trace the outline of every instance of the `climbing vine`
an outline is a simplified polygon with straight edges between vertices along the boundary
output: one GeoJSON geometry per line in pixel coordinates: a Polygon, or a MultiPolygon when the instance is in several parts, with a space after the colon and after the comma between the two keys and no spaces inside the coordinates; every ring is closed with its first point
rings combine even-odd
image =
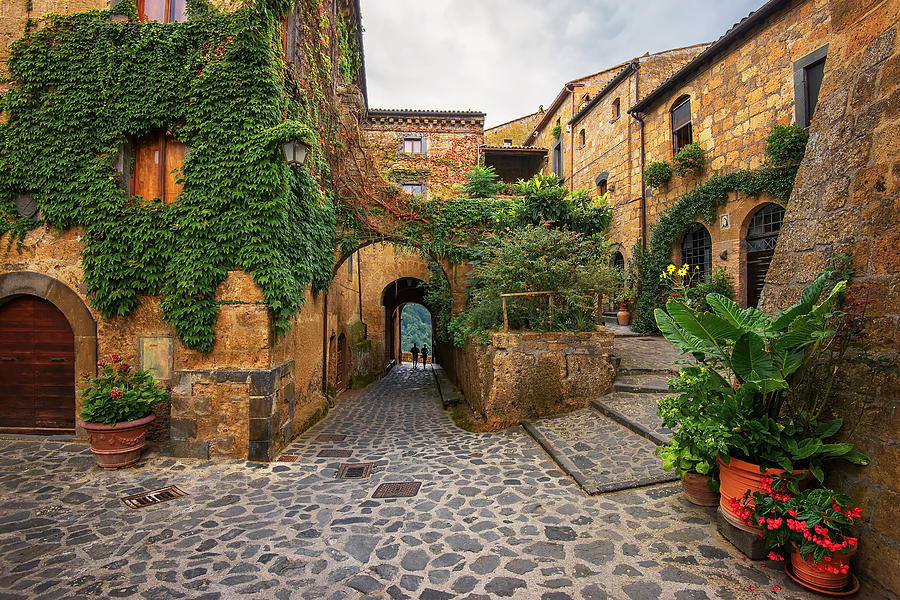
{"type": "Polygon", "coordinates": [[[329,20],[320,1],[314,0],[304,27],[319,34],[301,36],[310,51],[302,80],[286,67],[277,22],[294,4],[289,0],[251,2],[233,12],[219,11],[205,0],[189,0],[190,21],[170,24],[136,22],[133,0],[115,8],[115,13],[129,16],[125,21],[111,21],[111,10],[47,16],[44,26],[13,43],[9,63],[12,85],[0,100],[0,111],[9,118],[0,128],[0,231],[21,242],[28,229],[44,223],[60,229],[78,226],[84,229],[82,256],[85,282],[92,305],[106,316],[127,315],[144,295],[161,295],[163,315],[187,346],[206,351],[212,349],[219,306],[214,293],[231,268],[250,271],[272,313],[276,332],[284,332],[304,301],[304,288],[325,289],[330,281],[337,215],[327,153],[333,150],[336,125],[324,87],[331,77],[329,20]],[[184,189],[173,203],[127,194],[115,166],[122,147],[158,129],[168,131],[190,148],[178,175],[184,189]],[[281,142],[300,137],[312,147],[305,166],[289,166],[281,153],[281,142]],[[40,223],[19,218],[12,200],[18,194],[31,194],[40,208],[40,223]]]}
{"type": "Polygon", "coordinates": [[[356,25],[345,18],[339,18],[337,25],[338,29],[339,51],[339,69],[345,83],[349,85],[353,83],[362,65],[362,59],[358,42],[356,25]]]}

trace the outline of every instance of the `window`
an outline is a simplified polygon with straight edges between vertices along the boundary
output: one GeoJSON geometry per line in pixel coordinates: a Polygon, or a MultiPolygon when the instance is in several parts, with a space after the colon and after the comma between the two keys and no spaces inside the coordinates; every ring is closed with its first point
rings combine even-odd
{"type": "Polygon", "coordinates": [[[558,178],[563,179],[564,175],[563,171],[562,144],[561,140],[559,140],[553,145],[552,152],[552,171],[558,178]]]}
{"type": "Polygon", "coordinates": [[[139,20],[144,21],[155,21],[164,23],[181,22],[186,20],[186,0],[137,0],[137,8],[139,20]]]}
{"type": "Polygon", "coordinates": [[[133,149],[134,165],[131,182],[131,194],[141,196],[146,199],[160,198],[167,203],[173,202],[182,190],[183,184],[176,181],[176,172],[181,169],[186,151],[186,146],[167,133],[161,131],[149,134],[136,142],[133,149]]]}
{"type": "Polygon", "coordinates": [[[826,45],[794,63],[795,108],[797,125],[808,127],[811,123],[817,103],[823,79],[828,46],[826,45]]]}
{"type": "Polygon", "coordinates": [[[771,203],[766,205],[754,215],[748,228],[747,237],[748,252],[769,251],[774,249],[783,221],[785,208],[777,204],[771,203]]]}
{"type": "Polygon", "coordinates": [[[425,154],[427,145],[425,139],[421,137],[407,137],[402,139],[401,146],[401,152],[411,154],[425,154]]]}
{"type": "Polygon", "coordinates": [[[612,120],[615,120],[619,118],[621,113],[621,99],[617,97],[612,104],[612,120]]]}
{"type": "Polygon", "coordinates": [[[351,254],[346,260],[347,270],[347,276],[348,280],[352,280],[354,272],[354,255],[351,254]]]}
{"type": "Polygon", "coordinates": [[[692,143],[692,137],[691,108],[689,96],[683,96],[674,104],[671,110],[672,120],[673,146],[673,151],[676,153],[685,146],[692,143]]]}
{"type": "Polygon", "coordinates": [[[620,251],[616,251],[613,255],[611,261],[611,266],[615,269],[621,271],[625,271],[625,260],[623,255],[620,251]]]}
{"type": "Polygon", "coordinates": [[[608,180],[606,179],[602,179],[598,184],[598,192],[600,196],[607,194],[608,190],[608,180]]]}
{"type": "Polygon", "coordinates": [[[682,244],[682,262],[688,265],[689,269],[692,274],[696,273],[693,280],[695,282],[707,281],[712,268],[712,246],[710,234],[706,228],[700,223],[694,223],[690,227],[684,237],[682,244]]]}
{"type": "Polygon", "coordinates": [[[585,129],[581,129],[579,133],[579,146],[582,147],[586,145],[586,134],[585,129]]]}
{"type": "Polygon", "coordinates": [[[504,139],[503,142],[503,146],[504,146],[508,147],[514,145],[512,144],[513,140],[511,139],[504,139]]]}
{"type": "Polygon", "coordinates": [[[402,186],[403,191],[409,194],[416,196],[425,196],[425,185],[422,183],[403,183],[402,186]]]}

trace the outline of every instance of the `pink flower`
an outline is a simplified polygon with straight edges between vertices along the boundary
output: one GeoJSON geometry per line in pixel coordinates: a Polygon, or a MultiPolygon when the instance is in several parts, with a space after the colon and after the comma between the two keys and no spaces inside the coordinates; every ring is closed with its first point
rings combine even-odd
{"type": "Polygon", "coordinates": [[[111,360],[113,363],[117,363],[121,361],[121,356],[117,353],[113,353],[111,356],[111,360]]]}
{"type": "Polygon", "coordinates": [[[113,387],[110,392],[110,397],[114,400],[118,400],[122,398],[124,394],[118,387],[113,387]]]}
{"type": "Polygon", "coordinates": [[[773,585],[771,589],[773,590],[771,591],[776,591],[776,592],[782,589],[781,587],[777,585],[773,585]]]}

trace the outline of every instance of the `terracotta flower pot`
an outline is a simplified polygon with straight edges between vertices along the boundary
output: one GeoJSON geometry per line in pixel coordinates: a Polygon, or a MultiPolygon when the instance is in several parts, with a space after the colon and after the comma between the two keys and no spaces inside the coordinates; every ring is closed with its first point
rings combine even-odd
{"type": "Polygon", "coordinates": [[[691,472],[686,472],[682,477],[682,484],[684,495],[691,503],[701,506],[715,506],[719,504],[720,498],[719,492],[711,490],[708,483],[711,479],[709,476],[691,472]]]}
{"type": "MultiPolygon", "coordinates": [[[[746,491],[757,492],[764,492],[763,488],[760,482],[760,477],[780,475],[786,473],[784,469],[772,468],[760,469],[759,465],[731,457],[728,464],[718,457],[719,466],[720,494],[720,506],[725,519],[740,529],[758,531],[758,528],[749,527],[743,523],[738,515],[734,513],[730,503],[731,499],[742,499],[746,491]]],[[[810,480],[812,475],[810,470],[794,470],[793,473],[803,473],[807,475],[801,483],[801,487],[810,480]]]]}
{"type": "Polygon", "coordinates": [[[623,305],[616,314],[617,322],[620,326],[626,326],[630,324],[632,315],[630,311],[627,307],[623,305]]]}
{"type": "MultiPolygon", "coordinates": [[[[826,594],[845,591],[848,586],[850,575],[849,568],[846,573],[833,573],[821,570],[818,562],[814,561],[811,556],[807,559],[795,550],[790,557],[793,578],[802,585],[814,591],[826,594]]],[[[833,566],[839,566],[847,564],[856,552],[856,546],[850,551],[843,554],[837,554],[832,557],[832,561],[826,564],[833,566]]]]}
{"type": "Polygon", "coordinates": [[[157,417],[152,413],[148,416],[132,421],[119,423],[112,425],[85,422],[79,419],[77,424],[85,429],[98,466],[107,469],[121,468],[131,466],[139,460],[142,450],[146,443],[146,434],[152,421],[157,417]]]}

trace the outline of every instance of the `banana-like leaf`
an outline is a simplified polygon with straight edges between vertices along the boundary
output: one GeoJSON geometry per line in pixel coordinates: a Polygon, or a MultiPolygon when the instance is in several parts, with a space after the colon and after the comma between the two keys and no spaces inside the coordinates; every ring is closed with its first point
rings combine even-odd
{"type": "Polygon", "coordinates": [[[828,273],[822,273],[810,285],[806,287],[802,293],[800,301],[796,303],[778,315],[775,319],[772,325],[775,330],[783,329],[787,327],[797,318],[808,313],[815,304],[827,284],[828,273]]]}
{"type": "Polygon", "coordinates": [[[786,379],[798,369],[802,364],[805,354],[802,349],[787,349],[773,343],[772,352],[776,368],[781,372],[781,376],[786,379]]]}
{"type": "Polygon", "coordinates": [[[763,339],[755,333],[749,332],[741,336],[735,344],[731,359],[732,367],[737,375],[744,381],[757,383],[766,380],[775,379],[777,372],[771,355],[766,351],[763,339]]]}
{"type": "Polygon", "coordinates": [[[656,308],[654,312],[657,324],[661,332],[667,340],[684,352],[696,355],[699,354],[703,355],[708,354],[715,353],[715,347],[692,335],[682,329],[664,310],[656,308]]]}
{"type": "Polygon", "coordinates": [[[842,456],[843,459],[858,465],[868,465],[870,461],[869,457],[855,450],[851,450],[851,451],[842,456]]]}
{"type": "Polygon", "coordinates": [[[783,379],[773,378],[771,379],[764,379],[756,381],[745,381],[744,386],[750,389],[755,390],[762,394],[766,394],[773,391],[789,389],[789,384],[783,379]]]}
{"type": "Polygon", "coordinates": [[[668,313],[681,328],[692,335],[715,347],[724,345],[726,340],[736,340],[740,337],[742,332],[735,326],[715,314],[696,311],[691,309],[681,302],[669,301],[666,306],[668,313]]]}
{"type": "Polygon", "coordinates": [[[715,314],[727,321],[742,331],[753,331],[762,336],[771,331],[772,319],[763,312],[751,307],[744,309],[730,299],[718,293],[711,293],[706,296],[706,300],[715,314]]]}

